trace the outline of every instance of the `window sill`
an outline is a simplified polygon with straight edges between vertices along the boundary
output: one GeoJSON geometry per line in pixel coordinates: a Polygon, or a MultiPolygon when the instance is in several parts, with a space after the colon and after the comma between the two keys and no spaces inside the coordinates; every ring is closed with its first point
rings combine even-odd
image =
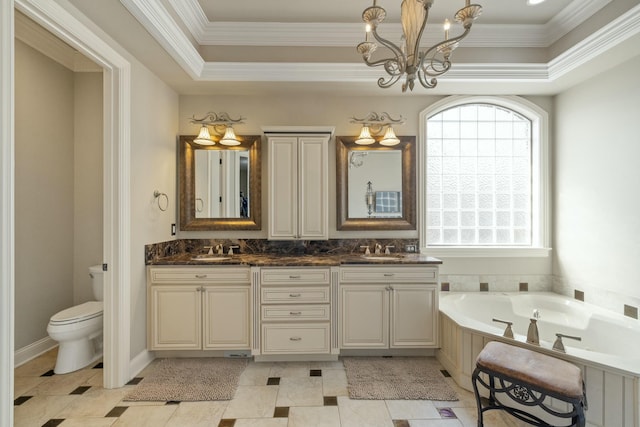
{"type": "Polygon", "coordinates": [[[517,247],[469,247],[458,246],[454,247],[421,247],[421,253],[430,256],[441,258],[469,258],[473,257],[494,258],[520,258],[524,257],[537,258],[549,257],[552,250],[551,248],[517,247]]]}

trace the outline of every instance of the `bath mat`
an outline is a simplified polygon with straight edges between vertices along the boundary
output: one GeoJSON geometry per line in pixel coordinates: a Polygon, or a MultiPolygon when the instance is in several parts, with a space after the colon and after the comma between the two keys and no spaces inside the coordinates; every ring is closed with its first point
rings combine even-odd
{"type": "Polygon", "coordinates": [[[386,400],[458,400],[457,394],[447,383],[441,371],[442,367],[434,357],[344,357],[343,361],[346,371],[349,397],[353,399],[386,400]]]}
{"type": "Polygon", "coordinates": [[[124,401],[200,401],[229,400],[233,398],[237,387],[239,378],[248,363],[247,359],[211,358],[169,358],[158,361],[153,368],[134,389],[125,397],[124,401]]]}

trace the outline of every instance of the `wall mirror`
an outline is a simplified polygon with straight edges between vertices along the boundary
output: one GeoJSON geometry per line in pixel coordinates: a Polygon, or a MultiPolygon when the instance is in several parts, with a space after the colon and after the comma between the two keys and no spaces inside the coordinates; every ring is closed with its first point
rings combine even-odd
{"type": "Polygon", "coordinates": [[[193,142],[194,136],[180,136],[178,144],[179,201],[180,229],[188,231],[201,230],[261,230],[261,136],[237,136],[241,143],[237,146],[225,146],[218,144],[211,146],[204,146],[193,142]]]}
{"type": "Polygon", "coordinates": [[[416,177],[415,136],[399,136],[400,144],[390,147],[377,144],[367,145],[359,145],[355,143],[355,137],[345,136],[336,136],[337,230],[416,230],[416,177]]]}

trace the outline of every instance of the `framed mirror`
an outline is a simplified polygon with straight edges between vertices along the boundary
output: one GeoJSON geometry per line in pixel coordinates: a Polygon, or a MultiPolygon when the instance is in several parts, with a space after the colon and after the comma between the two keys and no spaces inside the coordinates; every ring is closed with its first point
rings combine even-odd
{"type": "Polygon", "coordinates": [[[261,230],[261,136],[237,136],[241,143],[237,146],[226,146],[218,144],[209,147],[192,142],[197,136],[180,136],[178,143],[179,212],[180,229],[185,231],[206,230],[261,230]]]}
{"type": "Polygon", "coordinates": [[[416,230],[416,171],[415,136],[399,136],[400,142],[397,146],[382,146],[377,143],[370,145],[359,145],[355,143],[356,137],[346,136],[338,136],[336,138],[337,230],[416,230]]]}

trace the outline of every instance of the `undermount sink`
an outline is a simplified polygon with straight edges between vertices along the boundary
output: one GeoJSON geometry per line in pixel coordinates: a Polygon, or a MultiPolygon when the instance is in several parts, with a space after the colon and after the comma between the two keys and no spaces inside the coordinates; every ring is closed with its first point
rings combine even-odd
{"type": "Polygon", "coordinates": [[[403,258],[403,256],[401,255],[361,255],[362,258],[370,260],[399,260],[403,258]]]}
{"type": "Polygon", "coordinates": [[[216,255],[210,255],[205,254],[201,255],[197,255],[191,258],[192,260],[201,261],[214,262],[227,260],[232,258],[229,257],[216,255]]]}

